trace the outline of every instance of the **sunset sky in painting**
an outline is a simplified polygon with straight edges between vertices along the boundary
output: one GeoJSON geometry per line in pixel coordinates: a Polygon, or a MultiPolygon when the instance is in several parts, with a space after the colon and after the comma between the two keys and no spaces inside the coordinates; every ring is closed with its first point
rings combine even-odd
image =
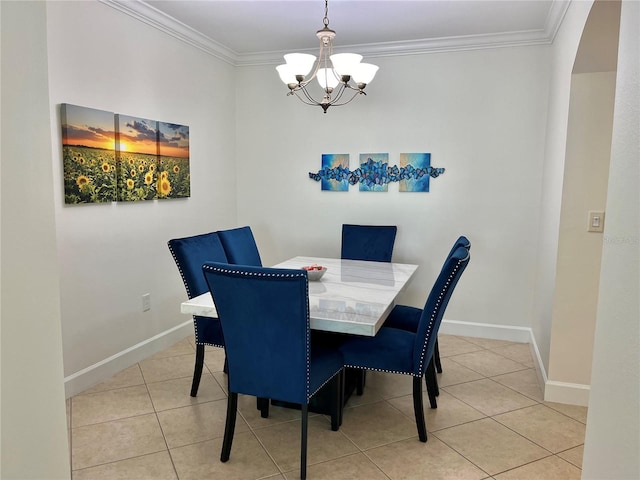
{"type": "Polygon", "coordinates": [[[79,145],[110,150],[113,150],[115,145],[114,118],[114,113],[106,111],[77,106],[68,104],[64,104],[61,108],[63,137],[62,140],[63,145],[79,145]]]}
{"type": "Polygon", "coordinates": [[[117,114],[110,112],[67,104],[63,104],[61,111],[63,136],[62,141],[64,145],[85,146],[110,150],[117,149],[123,152],[138,153],[189,158],[189,127],[176,124],[117,114]]]}

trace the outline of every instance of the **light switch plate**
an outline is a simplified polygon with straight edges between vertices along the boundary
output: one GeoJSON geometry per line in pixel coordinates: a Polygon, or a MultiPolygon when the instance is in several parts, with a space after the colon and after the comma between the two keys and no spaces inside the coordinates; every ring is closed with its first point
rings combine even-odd
{"type": "Polygon", "coordinates": [[[604,211],[589,211],[588,220],[588,227],[587,232],[597,232],[602,233],[604,230],[604,215],[605,215],[604,211]]]}

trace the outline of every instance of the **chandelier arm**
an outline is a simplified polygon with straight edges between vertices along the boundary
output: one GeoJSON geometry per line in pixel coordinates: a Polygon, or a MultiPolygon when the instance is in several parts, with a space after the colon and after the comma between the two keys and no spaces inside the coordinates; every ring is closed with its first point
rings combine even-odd
{"type": "Polygon", "coordinates": [[[342,106],[347,104],[354,100],[359,94],[367,94],[363,91],[355,91],[351,97],[346,101],[342,103],[333,103],[333,102],[329,105],[334,106],[342,106]]]}
{"type": "MultiPolygon", "coordinates": [[[[294,91],[293,94],[303,103],[307,105],[314,106],[318,106],[321,105],[314,100],[312,98],[311,101],[309,101],[303,97],[298,94],[298,93],[294,91]]],[[[307,98],[311,98],[308,96],[307,94],[307,98]]],[[[304,93],[304,90],[300,90],[303,91],[304,93]]]]}
{"type": "Polygon", "coordinates": [[[307,90],[307,89],[303,87],[303,88],[300,89],[309,102],[313,102],[308,104],[312,105],[320,105],[320,102],[319,102],[313,98],[307,90]]]}

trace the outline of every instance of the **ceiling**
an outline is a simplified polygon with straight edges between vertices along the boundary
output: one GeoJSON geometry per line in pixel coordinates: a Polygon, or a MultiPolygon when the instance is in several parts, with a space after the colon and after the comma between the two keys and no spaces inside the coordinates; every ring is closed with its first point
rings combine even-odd
{"type": "MultiPolygon", "coordinates": [[[[352,51],[370,56],[380,56],[505,46],[551,43],[569,4],[566,0],[329,0],[328,10],[329,26],[337,32],[335,43],[336,51],[352,51]]],[[[315,32],[323,27],[324,0],[149,0],[145,1],[101,0],[105,3],[169,33],[234,65],[275,63],[281,61],[282,54],[293,51],[317,50],[318,44],[315,32]]]]}

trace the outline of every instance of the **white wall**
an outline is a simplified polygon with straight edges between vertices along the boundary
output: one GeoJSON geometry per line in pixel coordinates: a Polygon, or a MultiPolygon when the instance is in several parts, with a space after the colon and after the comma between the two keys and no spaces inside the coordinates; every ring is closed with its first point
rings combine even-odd
{"type": "Polygon", "coordinates": [[[621,8],[618,66],[606,220],[598,307],[595,336],[591,388],[585,445],[582,479],[634,480],[640,478],[640,437],[638,427],[640,423],[640,307],[638,299],[640,288],[639,272],[640,262],[640,169],[639,165],[640,139],[640,2],[624,1],[621,8]]]}
{"type": "Polygon", "coordinates": [[[553,312],[549,366],[549,380],[586,385],[590,385],[592,356],[599,283],[603,233],[587,231],[587,219],[589,210],[605,211],[606,203],[616,72],[611,72],[574,74],[571,83],[570,105],[560,225],[555,296],[553,312]]]}
{"type": "Polygon", "coordinates": [[[548,111],[542,169],[542,176],[539,215],[540,220],[538,237],[534,240],[537,250],[536,276],[531,325],[544,370],[543,374],[545,382],[549,366],[549,361],[552,309],[554,297],[560,214],[566,145],[571,76],[572,69],[579,43],[592,3],[590,0],[570,3],[551,49],[550,64],[551,70],[549,88],[548,111]]]}
{"type": "MultiPolygon", "coordinates": [[[[82,370],[190,320],[179,312],[179,304],[187,296],[165,242],[171,238],[236,226],[235,107],[234,68],[101,2],[47,2],[49,70],[53,150],[54,194],[59,260],[65,373],[68,380],[82,370]],[[190,130],[191,199],[70,206],[64,205],[59,106],[63,102],[146,118],[188,125],[190,130]],[[143,313],[141,295],[151,293],[151,311],[143,313]]],[[[115,372],[104,371],[97,375],[84,377],[94,383],[115,372]]],[[[89,386],[86,381],[67,389],[68,395],[89,386]]],[[[114,369],[127,366],[114,361],[114,369]]],[[[139,360],[131,356],[129,363],[139,360]]],[[[188,325],[183,331],[193,331],[188,325]]]]}
{"type": "Polygon", "coordinates": [[[69,453],[67,437],[63,383],[59,271],[56,256],[56,242],[53,198],[48,87],[47,83],[46,10],[43,2],[1,2],[1,86],[2,119],[1,161],[1,297],[2,339],[1,347],[1,447],[2,463],[0,477],[4,479],[70,479],[69,453]]]}
{"type": "Polygon", "coordinates": [[[253,225],[266,264],[301,254],[336,256],[340,254],[340,229],[342,223],[396,224],[399,228],[393,260],[421,265],[401,302],[421,306],[453,241],[462,233],[471,238],[473,258],[448,309],[446,319],[529,328],[535,277],[548,84],[548,47],[524,47],[374,59],[381,69],[366,91],[370,94],[345,107],[331,107],[327,114],[285,95],[287,90],[271,66],[239,68],[237,121],[238,139],[238,222],[253,225]],[[444,175],[432,180],[430,193],[398,193],[398,184],[391,184],[387,193],[360,192],[353,185],[348,192],[321,192],[320,185],[307,176],[321,167],[321,153],[350,153],[352,169],[357,166],[359,153],[388,152],[391,164],[397,164],[401,152],[431,152],[432,165],[446,168],[444,175]]]}

